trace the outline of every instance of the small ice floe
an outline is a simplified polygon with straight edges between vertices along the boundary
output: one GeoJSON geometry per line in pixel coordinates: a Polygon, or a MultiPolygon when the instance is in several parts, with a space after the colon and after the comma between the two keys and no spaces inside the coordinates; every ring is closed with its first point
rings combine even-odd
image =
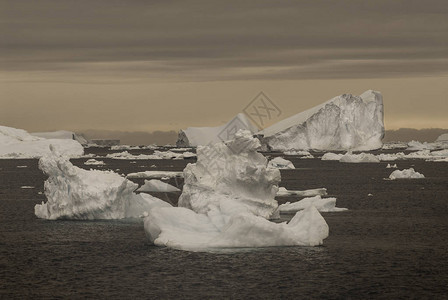
{"type": "Polygon", "coordinates": [[[129,163],[134,164],[136,163],[136,161],[132,161],[129,163]]]}
{"type": "Polygon", "coordinates": [[[183,177],[183,172],[173,171],[145,171],[143,172],[129,173],[126,178],[145,178],[149,179],[156,178],[161,178],[166,177],[170,178],[177,177],[183,177]]]}
{"type": "Polygon", "coordinates": [[[297,156],[309,156],[311,155],[309,151],[303,150],[298,150],[293,149],[289,150],[282,153],[286,155],[297,156]]]}
{"type": "Polygon", "coordinates": [[[32,186],[21,186],[21,189],[33,189],[36,187],[32,186]]]}
{"type": "Polygon", "coordinates": [[[373,194],[370,193],[366,196],[370,197],[373,197],[373,194]]]}
{"type": "Polygon", "coordinates": [[[279,206],[278,208],[280,212],[285,214],[288,213],[295,213],[298,211],[303,210],[313,205],[319,212],[335,212],[344,211],[348,208],[340,208],[336,207],[336,198],[322,198],[319,194],[318,196],[305,198],[299,201],[292,203],[288,202],[279,206]]]}
{"type": "Polygon", "coordinates": [[[287,189],[283,187],[279,187],[279,189],[276,195],[277,197],[290,196],[309,197],[318,196],[316,195],[323,196],[327,195],[327,189],[325,188],[311,189],[302,191],[298,190],[287,190],[287,189]]]}
{"type": "Polygon", "coordinates": [[[135,150],[142,149],[138,146],[122,145],[113,145],[115,146],[111,146],[111,150],[135,150]]]}
{"type": "Polygon", "coordinates": [[[178,188],[174,186],[156,179],[151,179],[153,180],[145,180],[145,183],[141,187],[136,190],[138,192],[178,192],[182,191],[178,188]]]}
{"type": "Polygon", "coordinates": [[[26,168],[29,166],[23,165],[19,165],[21,166],[17,166],[17,168],[26,168]]]}
{"type": "Polygon", "coordinates": [[[338,161],[342,158],[343,154],[335,154],[337,153],[327,152],[329,153],[325,153],[322,157],[321,160],[326,161],[338,161]]]}
{"type": "Polygon", "coordinates": [[[409,169],[400,170],[396,170],[394,171],[390,174],[389,178],[390,180],[401,179],[419,179],[424,178],[426,177],[422,174],[417,172],[412,168],[409,169]]]}
{"type": "Polygon", "coordinates": [[[269,161],[268,166],[269,168],[286,169],[295,169],[295,168],[294,164],[290,161],[282,158],[283,157],[277,157],[269,161]]]}
{"type": "Polygon", "coordinates": [[[386,168],[389,168],[387,169],[392,168],[397,168],[397,164],[391,165],[392,164],[387,164],[386,168]]]}
{"type": "Polygon", "coordinates": [[[369,153],[365,153],[355,154],[347,153],[341,157],[339,161],[343,163],[378,163],[381,161],[374,155],[369,153]]]}
{"type": "Polygon", "coordinates": [[[126,160],[148,160],[177,159],[181,159],[197,157],[195,153],[189,152],[178,153],[170,151],[161,151],[155,150],[153,154],[147,155],[144,154],[134,155],[126,151],[115,153],[107,154],[106,157],[108,158],[126,160]]]}
{"type": "Polygon", "coordinates": [[[99,161],[95,159],[91,159],[87,160],[85,163],[84,161],[84,165],[97,165],[97,166],[101,165],[105,165],[104,161],[99,161]]]}

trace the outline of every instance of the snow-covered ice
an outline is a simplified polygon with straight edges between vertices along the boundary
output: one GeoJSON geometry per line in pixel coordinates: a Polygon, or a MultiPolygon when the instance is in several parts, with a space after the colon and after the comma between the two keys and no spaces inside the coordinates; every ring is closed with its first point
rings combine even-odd
{"type": "Polygon", "coordinates": [[[179,177],[183,177],[183,172],[173,171],[143,171],[145,172],[140,172],[130,173],[125,177],[130,178],[147,178],[145,179],[160,178],[166,177],[168,178],[179,177]]]}
{"type": "Polygon", "coordinates": [[[279,206],[280,213],[295,213],[298,211],[303,210],[313,205],[318,211],[323,212],[336,212],[348,210],[345,208],[340,208],[336,207],[336,198],[323,198],[319,195],[316,196],[305,198],[299,201],[292,203],[288,202],[279,206]]]}
{"type": "Polygon", "coordinates": [[[135,191],[142,192],[177,192],[181,191],[180,189],[167,183],[161,181],[156,179],[151,179],[153,180],[145,180],[144,185],[143,185],[135,191]]]}
{"type": "Polygon", "coordinates": [[[48,132],[36,132],[30,133],[31,135],[47,139],[62,139],[75,140],[79,142],[79,143],[83,145],[87,145],[90,143],[89,142],[83,135],[75,133],[75,132],[63,130],[58,130],[60,131],[48,132]]]}
{"type": "Polygon", "coordinates": [[[40,218],[53,220],[58,219],[82,219],[86,220],[99,219],[111,219],[134,218],[139,217],[154,207],[166,207],[171,205],[148,194],[136,194],[132,192],[138,187],[138,185],[111,171],[85,170],[72,165],[68,159],[54,152],[42,157],[39,161],[39,168],[49,176],[44,185],[47,202],[35,205],[35,215],[40,218]]]}
{"type": "Polygon", "coordinates": [[[322,157],[321,160],[326,161],[339,161],[343,156],[343,154],[336,154],[331,152],[327,152],[329,153],[325,153],[322,157]]]}
{"type": "Polygon", "coordinates": [[[196,157],[196,153],[188,152],[178,153],[170,151],[161,151],[155,150],[153,154],[148,154],[150,155],[143,154],[135,155],[131,154],[127,151],[116,153],[107,154],[106,156],[107,158],[127,160],[150,160],[173,159],[180,159],[196,157]]]}
{"type": "Polygon", "coordinates": [[[397,164],[391,165],[392,164],[387,164],[386,168],[397,168],[397,164]]]}
{"type": "Polygon", "coordinates": [[[295,169],[295,167],[293,163],[292,162],[281,157],[276,157],[268,162],[268,167],[272,168],[283,169],[295,169]]]}
{"type": "Polygon", "coordinates": [[[378,92],[369,90],[358,96],[354,96],[350,94],[344,94],[336,97],[320,105],[281,121],[257,133],[264,136],[263,141],[270,149],[283,151],[291,149],[295,149],[336,150],[357,150],[364,151],[382,148],[382,139],[384,135],[383,108],[383,104],[382,95],[378,92]]]}
{"type": "Polygon", "coordinates": [[[46,154],[50,153],[50,145],[57,149],[58,152],[64,155],[73,157],[80,156],[84,153],[84,149],[80,143],[74,140],[68,139],[47,139],[31,135],[27,132],[25,130],[2,126],[0,126],[0,158],[12,159],[15,158],[38,158],[46,154]]]}
{"type": "Polygon", "coordinates": [[[412,168],[409,169],[400,170],[396,170],[394,171],[390,174],[389,178],[392,180],[399,179],[419,179],[424,178],[426,177],[422,174],[417,172],[412,168]]]}
{"type": "Polygon", "coordinates": [[[307,197],[311,197],[319,195],[319,196],[323,196],[327,195],[327,189],[325,188],[312,189],[300,191],[301,190],[287,190],[287,189],[283,187],[279,187],[279,189],[276,195],[277,197],[292,196],[307,197]]]}
{"type": "Polygon", "coordinates": [[[448,133],[447,133],[440,135],[436,140],[436,142],[448,142],[448,133]]]}
{"type": "Polygon", "coordinates": [[[234,134],[239,130],[249,130],[252,134],[258,132],[258,128],[249,120],[245,114],[239,113],[235,117],[225,124],[221,126],[215,127],[190,127],[186,129],[179,131],[178,140],[176,144],[178,147],[182,147],[206,145],[228,140],[232,139],[234,134]]]}
{"type": "Polygon", "coordinates": [[[235,139],[226,143],[219,143],[212,146],[197,147],[198,163],[187,165],[184,171],[184,188],[177,208],[153,208],[145,219],[145,231],[149,238],[155,245],[194,250],[204,250],[208,248],[285,246],[299,245],[308,246],[320,245],[328,235],[328,225],[315,207],[311,206],[295,215],[289,223],[276,224],[267,220],[278,213],[278,204],[274,198],[277,192],[280,179],[279,169],[267,168],[267,159],[256,150],[261,146],[258,139],[252,137],[252,133],[248,131],[236,133],[235,139]],[[210,151],[217,151],[211,160],[210,151]]]}
{"type": "Polygon", "coordinates": [[[381,161],[374,155],[369,153],[365,153],[355,154],[347,153],[341,157],[339,161],[345,163],[378,163],[381,161]]]}
{"type": "Polygon", "coordinates": [[[104,161],[99,161],[95,159],[88,159],[85,163],[84,161],[84,165],[105,165],[104,161]]]}

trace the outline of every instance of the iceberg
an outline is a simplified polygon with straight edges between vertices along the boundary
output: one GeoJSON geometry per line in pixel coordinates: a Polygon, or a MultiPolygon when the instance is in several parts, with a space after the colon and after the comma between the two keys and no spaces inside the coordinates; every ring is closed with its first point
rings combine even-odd
{"type": "Polygon", "coordinates": [[[274,223],[268,220],[278,215],[278,203],[274,198],[278,190],[278,184],[281,180],[279,169],[268,168],[266,158],[256,151],[261,147],[259,140],[253,137],[251,131],[238,131],[234,140],[197,148],[198,161],[194,164],[188,164],[184,171],[184,187],[178,203],[179,207],[155,208],[149,211],[144,223],[145,231],[150,241],[159,246],[166,246],[179,249],[200,251],[212,248],[287,246],[297,245],[308,246],[320,245],[328,235],[328,225],[315,207],[311,206],[296,214],[289,223],[274,223]]]}
{"type": "Polygon", "coordinates": [[[391,180],[400,179],[421,179],[426,177],[422,174],[418,172],[416,172],[413,168],[409,168],[411,169],[397,170],[393,171],[390,175],[389,177],[391,180]]]}
{"type": "Polygon", "coordinates": [[[0,158],[38,158],[50,153],[50,145],[52,145],[60,154],[73,157],[83,155],[84,149],[80,143],[74,140],[68,139],[47,139],[31,135],[27,131],[4,126],[0,126],[0,158]]]}
{"type": "Polygon", "coordinates": [[[381,161],[374,155],[369,153],[365,153],[355,154],[347,153],[341,157],[339,161],[345,163],[378,163],[381,161]]]}
{"type": "Polygon", "coordinates": [[[70,131],[62,130],[58,130],[60,131],[48,132],[36,132],[30,133],[31,135],[47,139],[62,139],[75,140],[79,142],[79,143],[83,145],[87,145],[90,143],[89,142],[82,134],[78,134],[74,132],[70,131]]]}
{"type": "Polygon", "coordinates": [[[381,148],[384,135],[383,108],[383,102],[381,92],[369,90],[357,97],[350,94],[343,94],[315,107],[285,119],[257,133],[262,137],[262,142],[270,150],[286,151],[292,149],[333,151],[340,150],[350,150],[367,151],[381,148]]]}
{"type": "Polygon", "coordinates": [[[239,113],[235,117],[225,124],[221,126],[215,127],[190,127],[184,130],[180,130],[178,135],[178,139],[176,143],[177,147],[194,147],[204,145],[212,144],[233,139],[235,133],[239,130],[248,130],[253,134],[257,133],[259,129],[249,120],[245,114],[239,113]]]}
{"type": "Polygon", "coordinates": [[[435,143],[436,142],[448,142],[448,133],[445,133],[441,135],[436,139],[435,143]]]}
{"type": "Polygon", "coordinates": [[[144,154],[135,155],[131,154],[127,151],[116,153],[106,154],[106,158],[126,160],[147,160],[151,159],[155,160],[170,159],[184,159],[196,157],[196,154],[191,152],[176,153],[171,151],[161,151],[155,150],[153,154],[146,155],[144,154]]]}
{"type": "Polygon", "coordinates": [[[39,218],[52,220],[61,219],[91,220],[96,219],[112,219],[137,218],[142,216],[154,207],[167,207],[171,205],[150,195],[141,193],[137,195],[133,192],[138,185],[111,171],[85,170],[72,165],[67,158],[56,153],[53,148],[52,153],[42,157],[39,161],[39,168],[50,177],[44,183],[44,189],[47,202],[35,205],[35,215],[39,218]]]}

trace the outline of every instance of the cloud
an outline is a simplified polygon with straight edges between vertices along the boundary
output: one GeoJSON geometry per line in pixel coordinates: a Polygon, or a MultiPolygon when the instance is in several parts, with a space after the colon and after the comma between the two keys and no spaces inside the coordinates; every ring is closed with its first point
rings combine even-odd
{"type": "Polygon", "coordinates": [[[445,1],[330,1],[259,1],[255,2],[231,1],[197,1],[188,3],[181,1],[35,1],[2,1],[0,9],[0,62],[3,72],[27,72],[31,78],[58,78],[62,76],[77,78],[150,78],[157,80],[201,81],[209,80],[333,78],[346,78],[448,74],[448,9],[445,1]]]}

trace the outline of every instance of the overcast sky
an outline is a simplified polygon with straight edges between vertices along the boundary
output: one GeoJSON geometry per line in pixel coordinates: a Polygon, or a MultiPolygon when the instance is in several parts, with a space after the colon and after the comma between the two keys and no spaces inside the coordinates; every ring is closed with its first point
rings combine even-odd
{"type": "Polygon", "coordinates": [[[189,126],[212,126],[221,124],[240,112],[260,91],[264,91],[282,110],[281,118],[297,113],[343,93],[359,94],[368,88],[383,92],[388,130],[403,127],[425,128],[434,127],[448,128],[448,4],[447,0],[433,1],[248,1],[79,1],[0,1],[0,124],[34,131],[104,129],[133,131],[176,130],[189,126]]]}

